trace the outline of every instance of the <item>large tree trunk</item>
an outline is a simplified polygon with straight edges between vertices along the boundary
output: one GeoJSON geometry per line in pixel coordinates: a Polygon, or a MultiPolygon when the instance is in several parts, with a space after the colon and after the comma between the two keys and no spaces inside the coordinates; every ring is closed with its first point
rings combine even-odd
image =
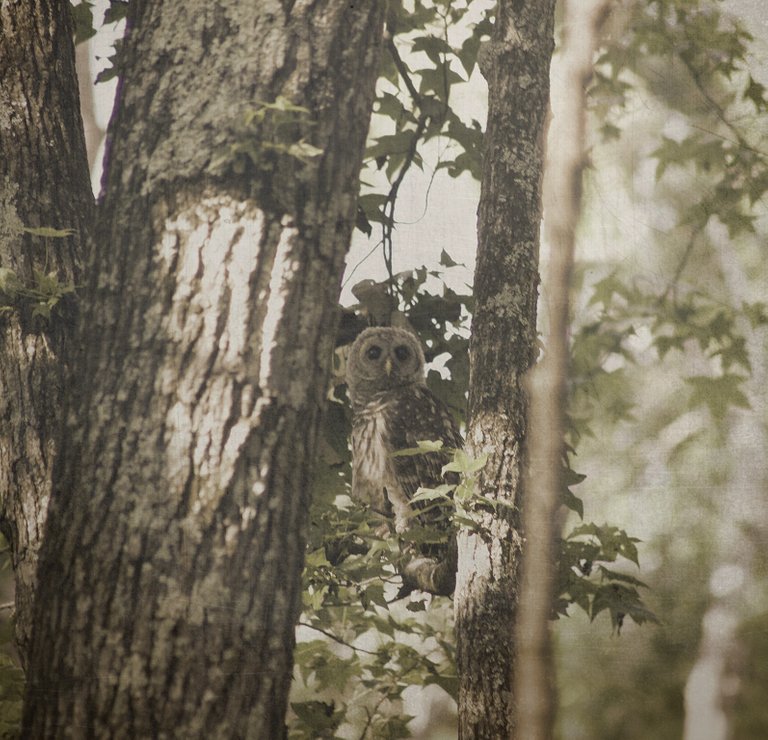
{"type": "Polygon", "coordinates": [[[518,513],[521,502],[525,457],[526,407],[523,380],[535,357],[537,289],[544,123],[549,101],[549,67],[553,48],[554,0],[501,0],[491,42],[484,52],[482,66],[489,85],[489,108],[484,169],[478,219],[478,256],[475,277],[475,305],[470,353],[471,369],[467,447],[473,456],[489,455],[479,481],[480,493],[505,504],[484,515],[487,537],[465,531],[459,537],[459,569],[455,596],[459,690],[459,735],[463,738],[510,738],[514,726],[512,688],[515,651],[513,633],[517,591],[517,569],[521,545],[518,513]]]}
{"type": "Polygon", "coordinates": [[[315,437],[328,380],[340,277],[354,219],[358,177],[376,77],[384,3],[190,1],[132,1],[117,111],[109,132],[104,200],[88,265],[88,305],[81,325],[80,389],[73,399],[64,448],[54,475],[55,486],[43,554],[24,726],[28,737],[90,737],[281,738],[293,652],[315,437]],[[280,114],[260,107],[281,97],[308,110],[289,114],[295,123],[279,128],[280,114]],[[266,116],[259,131],[245,125],[253,110],[266,116]],[[323,151],[314,156],[302,140],[323,151]]]}
{"type": "Polygon", "coordinates": [[[16,631],[22,662],[26,662],[31,632],[32,606],[38,557],[51,487],[51,472],[58,443],[64,385],[64,349],[70,333],[75,306],[71,300],[56,305],[49,319],[33,316],[35,301],[25,293],[36,285],[35,273],[54,273],[61,284],[78,283],[80,246],[89,229],[93,206],[79,109],[69,4],[55,0],[26,0],[0,5],[0,255],[0,349],[0,527],[9,541],[16,579],[16,631]],[[72,229],[71,236],[53,238],[22,231],[22,227],[72,229]]]}

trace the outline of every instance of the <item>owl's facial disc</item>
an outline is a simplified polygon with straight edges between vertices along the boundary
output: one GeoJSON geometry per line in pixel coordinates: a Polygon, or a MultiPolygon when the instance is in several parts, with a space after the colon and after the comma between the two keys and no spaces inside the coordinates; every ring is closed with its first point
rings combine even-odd
{"type": "Polygon", "coordinates": [[[378,378],[385,383],[385,388],[394,385],[399,385],[404,381],[408,382],[412,380],[414,369],[415,359],[410,348],[403,344],[399,344],[394,347],[373,342],[364,349],[363,355],[368,371],[367,373],[371,379],[378,378]]]}

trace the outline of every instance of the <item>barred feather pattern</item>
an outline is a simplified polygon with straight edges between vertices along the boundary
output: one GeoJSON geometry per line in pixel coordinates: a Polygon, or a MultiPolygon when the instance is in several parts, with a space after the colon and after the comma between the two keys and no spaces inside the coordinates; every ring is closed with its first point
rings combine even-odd
{"type": "MultiPolygon", "coordinates": [[[[448,528],[445,509],[432,507],[429,512],[414,515],[410,500],[420,487],[433,488],[445,483],[458,483],[456,474],[442,474],[442,467],[452,459],[448,450],[462,447],[463,441],[456,424],[447,407],[424,386],[409,386],[379,393],[354,415],[352,435],[352,452],[353,468],[352,489],[354,497],[365,502],[378,512],[393,518],[396,531],[401,535],[416,524],[436,528],[448,528]],[[414,448],[423,440],[442,441],[446,451],[393,457],[392,453],[399,450],[414,448]]],[[[403,574],[405,592],[416,588],[438,594],[451,594],[454,585],[456,556],[453,535],[443,545],[425,544],[414,549],[413,558],[403,574]]]]}

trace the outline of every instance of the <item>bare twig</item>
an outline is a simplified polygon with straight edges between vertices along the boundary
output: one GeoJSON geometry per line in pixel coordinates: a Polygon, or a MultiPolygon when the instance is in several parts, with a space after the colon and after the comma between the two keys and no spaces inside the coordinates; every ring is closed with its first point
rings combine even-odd
{"type": "Polygon", "coordinates": [[[393,39],[390,35],[386,41],[386,47],[391,57],[400,76],[403,80],[406,87],[411,97],[420,108],[423,102],[422,97],[415,87],[410,75],[410,71],[403,61],[395,44],[393,39]]]}
{"type": "Polygon", "coordinates": [[[365,725],[359,738],[359,740],[365,740],[368,730],[379,708],[385,699],[387,694],[383,694],[378,701],[374,707],[373,711],[369,711],[366,707],[367,721],[365,725]]]}
{"type": "Polygon", "coordinates": [[[406,174],[413,163],[417,152],[418,143],[426,127],[429,116],[422,112],[417,121],[417,125],[405,156],[405,160],[396,178],[392,183],[383,209],[384,215],[382,223],[382,237],[384,258],[390,283],[390,289],[394,289],[393,254],[392,233],[394,229],[394,213],[398,192],[406,174]]]}
{"type": "Polygon", "coordinates": [[[700,229],[695,229],[692,233],[689,239],[683,254],[677,267],[665,290],[658,298],[657,305],[661,305],[675,288],[689,260],[695,246],[697,238],[700,233],[700,229]]]}
{"type": "MultiPolygon", "coordinates": [[[[695,87],[703,99],[707,102],[717,119],[732,133],[736,140],[734,143],[740,147],[757,155],[764,160],[768,157],[768,154],[752,146],[744,137],[741,131],[726,117],[724,108],[711,94],[706,88],[701,80],[701,76],[688,59],[680,55],[681,62],[689,74],[693,82],[695,87]]],[[[714,132],[707,132],[716,135],[714,132]]]]}
{"type": "Polygon", "coordinates": [[[375,656],[379,654],[377,652],[371,651],[358,647],[347,642],[335,635],[331,632],[310,623],[299,621],[297,625],[314,630],[322,634],[336,642],[357,652],[375,656]]]}

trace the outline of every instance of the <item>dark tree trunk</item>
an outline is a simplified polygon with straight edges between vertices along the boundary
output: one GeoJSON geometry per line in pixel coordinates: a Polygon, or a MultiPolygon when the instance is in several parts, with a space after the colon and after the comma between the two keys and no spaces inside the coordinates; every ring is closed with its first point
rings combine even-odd
{"type": "Polygon", "coordinates": [[[281,738],[292,663],[315,437],[328,381],[340,277],[354,219],[358,178],[377,70],[384,3],[191,1],[182,3],[138,0],[131,5],[116,115],[109,132],[104,198],[88,266],[88,304],[81,324],[80,390],[73,400],[65,444],[54,474],[55,487],[43,554],[24,726],[27,737],[281,738]],[[309,111],[284,114],[260,107],[282,98],[309,111]],[[245,125],[249,115],[266,119],[259,131],[245,125]],[[323,151],[316,156],[304,141],[323,151]]]}
{"type": "Polygon", "coordinates": [[[475,304],[470,352],[471,368],[467,446],[473,456],[489,455],[478,484],[483,495],[507,504],[484,516],[488,537],[462,531],[459,541],[459,568],[455,598],[459,689],[459,737],[464,738],[511,738],[514,726],[512,686],[515,651],[513,636],[517,591],[517,569],[521,546],[519,512],[525,459],[526,403],[523,380],[535,357],[537,285],[544,127],[549,100],[549,67],[553,48],[554,0],[501,0],[491,41],[482,54],[482,68],[489,85],[489,108],[484,169],[478,219],[478,256],[475,277],[475,304]]]}
{"type": "Polygon", "coordinates": [[[51,472],[58,444],[64,389],[64,350],[71,331],[75,303],[70,299],[56,305],[49,319],[33,316],[35,301],[27,294],[36,284],[35,274],[54,274],[61,285],[78,283],[80,246],[89,231],[93,208],[79,108],[69,3],[55,0],[25,0],[0,6],[0,267],[3,271],[0,281],[0,527],[9,541],[16,580],[16,633],[22,661],[26,662],[31,632],[32,606],[39,551],[51,488],[51,472]],[[74,230],[70,236],[53,238],[25,232],[23,228],[51,227],[74,230]]]}

